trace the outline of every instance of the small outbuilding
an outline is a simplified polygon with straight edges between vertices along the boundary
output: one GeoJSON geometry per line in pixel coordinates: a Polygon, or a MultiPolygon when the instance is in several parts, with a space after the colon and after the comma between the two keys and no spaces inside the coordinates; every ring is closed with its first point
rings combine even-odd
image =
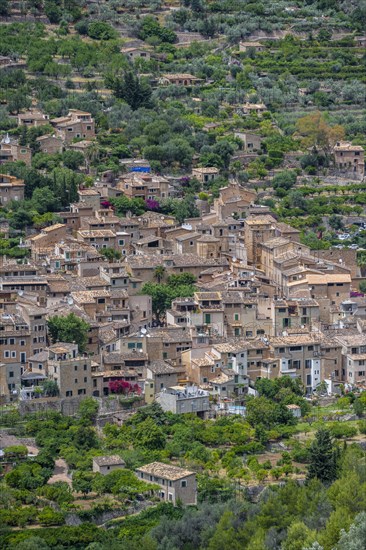
{"type": "Polygon", "coordinates": [[[287,408],[292,414],[295,418],[301,418],[301,407],[295,404],[290,404],[286,406],[287,408]]]}
{"type": "Polygon", "coordinates": [[[99,456],[93,458],[93,472],[103,474],[101,475],[106,475],[113,471],[117,469],[125,468],[125,462],[120,456],[116,455],[112,455],[110,456],[99,456]]]}

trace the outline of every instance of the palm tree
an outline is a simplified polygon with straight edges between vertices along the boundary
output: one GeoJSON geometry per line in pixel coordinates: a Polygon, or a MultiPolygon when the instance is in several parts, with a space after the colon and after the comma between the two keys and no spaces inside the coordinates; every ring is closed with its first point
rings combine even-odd
{"type": "Polygon", "coordinates": [[[359,268],[360,266],[361,276],[361,277],[365,276],[366,272],[366,254],[362,252],[357,254],[357,264],[359,268]]]}
{"type": "Polygon", "coordinates": [[[154,277],[157,281],[160,284],[166,272],[166,268],[164,266],[160,265],[156,267],[154,271],[154,277]]]}
{"type": "Polygon", "coordinates": [[[90,165],[93,161],[97,159],[99,155],[99,148],[97,143],[96,142],[92,142],[87,148],[85,151],[85,155],[86,167],[89,173],[90,169],[90,165]]]}

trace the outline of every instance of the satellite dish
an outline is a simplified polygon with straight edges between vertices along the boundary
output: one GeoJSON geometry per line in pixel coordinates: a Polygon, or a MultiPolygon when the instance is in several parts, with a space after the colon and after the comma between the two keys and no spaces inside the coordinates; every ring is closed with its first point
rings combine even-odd
{"type": "Polygon", "coordinates": [[[282,335],[285,337],[289,336],[288,335],[287,331],[283,331],[282,335]]]}
{"type": "Polygon", "coordinates": [[[74,301],[72,297],[70,297],[72,296],[68,297],[67,301],[69,305],[73,305],[74,301]]]}
{"type": "Polygon", "coordinates": [[[18,294],[19,296],[23,296],[24,292],[23,290],[18,290],[18,294]]]}
{"type": "Polygon", "coordinates": [[[141,328],[140,332],[142,333],[140,334],[146,335],[147,333],[147,332],[146,328],[142,327],[144,328],[141,328]]]}

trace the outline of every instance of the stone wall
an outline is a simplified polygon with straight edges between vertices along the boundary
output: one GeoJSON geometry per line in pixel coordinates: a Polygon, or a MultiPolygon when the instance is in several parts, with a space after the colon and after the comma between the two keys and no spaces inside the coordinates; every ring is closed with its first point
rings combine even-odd
{"type": "MultiPolygon", "coordinates": [[[[61,412],[64,416],[71,416],[75,415],[81,402],[86,397],[82,396],[67,398],[50,397],[48,398],[41,398],[30,400],[20,401],[19,406],[19,411],[22,416],[31,413],[39,413],[51,411],[61,412]]],[[[140,406],[145,404],[142,402],[135,402],[131,408],[127,409],[120,404],[120,396],[108,396],[110,397],[95,398],[99,404],[99,416],[110,418],[113,423],[112,417],[116,413],[132,413],[140,406]]]]}

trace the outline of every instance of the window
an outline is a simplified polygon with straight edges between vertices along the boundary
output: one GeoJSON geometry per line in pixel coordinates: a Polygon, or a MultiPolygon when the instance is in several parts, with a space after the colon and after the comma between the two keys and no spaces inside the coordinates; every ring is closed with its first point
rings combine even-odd
{"type": "Polygon", "coordinates": [[[305,368],[311,368],[312,361],[310,359],[306,359],[305,362],[305,368]]]}
{"type": "Polygon", "coordinates": [[[211,314],[207,314],[206,312],[205,317],[205,324],[210,324],[211,322],[211,314]]]}
{"type": "Polygon", "coordinates": [[[308,351],[313,351],[314,350],[314,346],[309,346],[307,347],[308,351]]]}
{"type": "Polygon", "coordinates": [[[134,349],[136,346],[136,344],[132,342],[129,342],[128,345],[128,349],[134,349]]]}
{"type": "Polygon", "coordinates": [[[77,371],[78,370],[78,366],[76,364],[74,367],[74,371],[77,371]]]}
{"type": "Polygon", "coordinates": [[[280,347],[278,351],[280,353],[285,353],[285,348],[284,347],[280,347]]]}
{"type": "Polygon", "coordinates": [[[78,379],[75,379],[74,382],[76,384],[78,384],[78,379]]]}
{"type": "Polygon", "coordinates": [[[87,369],[87,364],[84,364],[84,368],[83,366],[85,372],[87,369]]]}
{"type": "Polygon", "coordinates": [[[14,376],[14,372],[13,371],[9,371],[9,378],[13,378],[14,376]]]}
{"type": "Polygon", "coordinates": [[[290,352],[301,351],[302,351],[302,346],[291,346],[289,349],[290,352]]]}
{"type": "Polygon", "coordinates": [[[66,397],[72,397],[73,393],[71,390],[67,390],[69,391],[66,391],[66,397]]]}
{"type": "Polygon", "coordinates": [[[183,488],[187,487],[187,482],[186,480],[182,480],[181,483],[181,487],[183,488]]]}
{"type": "Polygon", "coordinates": [[[234,316],[234,321],[239,321],[240,317],[239,313],[235,313],[234,316]]]}

